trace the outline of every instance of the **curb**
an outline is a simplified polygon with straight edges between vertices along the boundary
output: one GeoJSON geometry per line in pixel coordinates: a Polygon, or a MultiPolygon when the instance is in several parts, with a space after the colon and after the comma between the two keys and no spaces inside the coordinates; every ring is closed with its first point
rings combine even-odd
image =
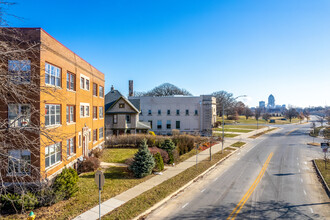
{"type": "Polygon", "coordinates": [[[312,160],[314,166],[317,174],[318,176],[321,180],[320,182],[321,182],[329,198],[330,198],[330,190],[322,175],[317,166],[315,162],[315,160],[312,160]]]}
{"type": "Polygon", "coordinates": [[[241,148],[237,148],[237,149],[226,156],[199,175],[187,183],[176,191],[171,194],[165,198],[161,201],[157,203],[153,206],[147,210],[136,217],[135,216],[134,220],[145,219],[149,214],[157,209],[175,196],[183,191],[193,183],[204,176],[204,175],[212,170],[221,163],[241,148]]]}

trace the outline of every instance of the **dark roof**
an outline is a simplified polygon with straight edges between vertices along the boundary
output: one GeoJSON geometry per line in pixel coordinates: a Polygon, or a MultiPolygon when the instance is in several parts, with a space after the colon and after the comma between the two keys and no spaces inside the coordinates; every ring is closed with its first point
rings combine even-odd
{"type": "Polygon", "coordinates": [[[105,95],[105,110],[106,110],[116,102],[119,98],[123,96],[118,90],[114,90],[109,92],[105,95]]]}
{"type": "Polygon", "coordinates": [[[140,99],[129,99],[129,100],[135,107],[136,108],[140,111],[141,110],[140,107],[140,99]]]}

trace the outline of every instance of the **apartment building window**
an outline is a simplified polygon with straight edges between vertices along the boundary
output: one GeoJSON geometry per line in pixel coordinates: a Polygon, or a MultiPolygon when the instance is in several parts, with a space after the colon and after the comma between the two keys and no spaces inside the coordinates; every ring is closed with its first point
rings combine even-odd
{"type": "Polygon", "coordinates": [[[31,64],[30,60],[9,60],[8,63],[8,71],[10,75],[12,83],[21,84],[30,83],[31,77],[31,64]]]}
{"type": "Polygon", "coordinates": [[[93,141],[96,142],[97,140],[97,129],[93,130],[93,141]]]}
{"type": "Polygon", "coordinates": [[[162,121],[161,120],[157,120],[157,129],[162,129],[162,121]]]}
{"type": "Polygon", "coordinates": [[[80,132],[79,131],[78,138],[78,146],[81,147],[82,143],[82,137],[80,132]]]}
{"type": "Polygon", "coordinates": [[[96,96],[97,96],[97,84],[93,83],[93,95],[96,96]]]}
{"type": "Polygon", "coordinates": [[[167,120],[167,121],[166,125],[167,129],[171,129],[171,120],[167,120]]]}
{"type": "Polygon", "coordinates": [[[75,137],[68,139],[67,140],[67,156],[74,155],[72,154],[76,153],[75,142],[75,137]]]}
{"type": "Polygon", "coordinates": [[[8,174],[11,175],[26,175],[30,174],[31,170],[31,152],[28,150],[9,150],[8,153],[8,174]]]}
{"type": "Polygon", "coordinates": [[[124,103],[120,103],[119,106],[119,108],[125,108],[125,104],[124,103]]]}
{"type": "Polygon", "coordinates": [[[152,128],[152,123],[153,121],[152,120],[148,120],[148,121],[150,124],[151,130],[152,128]]]}
{"type": "Polygon", "coordinates": [[[75,74],[68,72],[67,73],[67,88],[68,90],[75,91],[75,74]]]}
{"type": "Polygon", "coordinates": [[[102,132],[104,132],[104,128],[102,127],[103,128],[99,128],[99,139],[102,139],[104,137],[104,133],[102,132]]]}
{"type": "Polygon", "coordinates": [[[93,106],[93,119],[97,119],[97,107],[95,106],[93,106]]]}
{"type": "Polygon", "coordinates": [[[198,115],[198,110],[195,110],[195,115],[198,115]]]}
{"type": "Polygon", "coordinates": [[[114,115],[113,116],[113,123],[116,124],[118,123],[118,115],[116,114],[114,115]]]}
{"type": "Polygon", "coordinates": [[[158,115],[161,115],[161,110],[158,110],[158,115]]]}
{"type": "Polygon", "coordinates": [[[152,115],[152,111],[150,110],[148,110],[148,115],[152,115]]]}
{"type": "Polygon", "coordinates": [[[45,82],[46,84],[56,86],[61,87],[61,69],[50,64],[46,63],[45,64],[45,82]]]}
{"type": "Polygon", "coordinates": [[[171,113],[170,109],[167,110],[167,115],[170,115],[171,113]]]}
{"type": "Polygon", "coordinates": [[[71,105],[67,105],[66,110],[66,115],[67,123],[71,123],[75,122],[75,106],[71,105]]]}
{"type": "Polygon", "coordinates": [[[83,89],[88,90],[89,92],[90,88],[90,83],[89,78],[81,74],[80,79],[80,88],[83,89]]]}
{"type": "Polygon", "coordinates": [[[188,115],[189,115],[189,111],[190,110],[186,109],[185,114],[188,115]]]}
{"type": "Polygon", "coordinates": [[[89,104],[85,103],[80,103],[80,117],[89,117],[90,115],[90,109],[89,104]]]}
{"type": "Polygon", "coordinates": [[[104,116],[103,106],[99,107],[99,118],[103,118],[104,116]]]}
{"type": "Polygon", "coordinates": [[[47,168],[53,165],[62,160],[61,149],[61,144],[60,142],[46,147],[45,148],[45,167],[47,168]]]}
{"type": "Polygon", "coordinates": [[[176,129],[180,129],[180,121],[176,121],[176,129]]]}
{"type": "Polygon", "coordinates": [[[99,86],[99,95],[100,97],[104,97],[104,87],[103,86],[99,86]]]}
{"type": "Polygon", "coordinates": [[[45,107],[45,126],[55,125],[59,125],[61,122],[61,105],[51,104],[46,104],[45,107]]]}
{"type": "Polygon", "coordinates": [[[178,108],[176,111],[176,115],[180,115],[180,110],[178,108]]]}
{"type": "Polygon", "coordinates": [[[31,110],[30,105],[24,104],[9,104],[8,107],[8,117],[9,127],[25,127],[29,125],[30,121],[31,114],[31,110]]]}
{"type": "Polygon", "coordinates": [[[131,123],[131,115],[126,115],[126,123],[129,123],[127,124],[131,123]]]}

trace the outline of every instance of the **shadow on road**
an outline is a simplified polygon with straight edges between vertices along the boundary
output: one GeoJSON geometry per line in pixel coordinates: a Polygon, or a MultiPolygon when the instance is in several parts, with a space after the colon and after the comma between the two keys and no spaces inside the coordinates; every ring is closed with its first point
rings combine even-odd
{"type": "MultiPolygon", "coordinates": [[[[295,205],[285,202],[268,201],[270,202],[259,202],[253,203],[253,207],[251,204],[246,204],[241,210],[235,219],[300,219],[313,219],[320,218],[319,214],[315,213],[311,213],[310,208],[320,205],[326,204],[330,204],[330,202],[326,203],[322,203],[304,204],[295,205]]],[[[198,210],[194,212],[186,213],[179,216],[175,216],[169,219],[226,219],[235,208],[237,204],[231,204],[229,205],[221,205],[216,207],[214,206],[206,208],[202,207],[198,210]]]]}

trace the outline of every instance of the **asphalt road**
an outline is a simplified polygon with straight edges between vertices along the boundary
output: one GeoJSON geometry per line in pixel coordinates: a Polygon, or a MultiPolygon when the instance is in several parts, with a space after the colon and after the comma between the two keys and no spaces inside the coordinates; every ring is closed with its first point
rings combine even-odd
{"type": "Polygon", "coordinates": [[[307,135],[310,129],[310,124],[282,126],[277,132],[265,135],[253,141],[236,153],[201,180],[190,186],[183,192],[149,215],[147,219],[228,219],[282,219],[330,219],[330,201],[318,180],[312,165],[311,159],[323,157],[320,147],[312,147],[305,144],[313,139],[307,135]]]}

